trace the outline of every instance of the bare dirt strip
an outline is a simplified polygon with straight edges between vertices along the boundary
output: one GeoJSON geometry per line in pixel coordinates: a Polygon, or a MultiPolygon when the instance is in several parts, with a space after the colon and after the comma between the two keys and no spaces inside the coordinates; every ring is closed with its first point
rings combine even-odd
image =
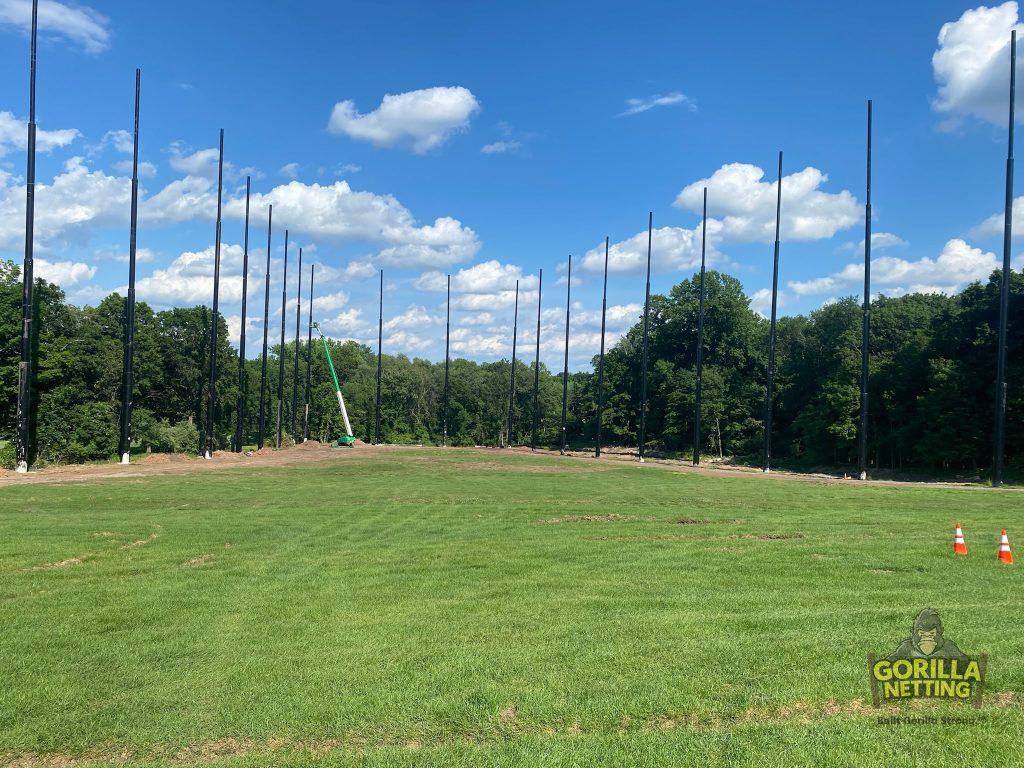
{"type": "MultiPolygon", "coordinates": [[[[373,455],[417,452],[416,459],[427,460],[420,451],[442,451],[464,455],[468,469],[533,472],[542,471],[535,463],[521,464],[486,461],[490,457],[501,455],[531,456],[552,461],[549,471],[585,471],[616,466],[653,467],[710,476],[757,478],[768,480],[792,480],[824,484],[887,487],[950,488],[977,490],[994,490],[979,483],[938,481],[860,480],[841,474],[803,473],[775,470],[765,473],[756,468],[715,461],[704,463],[697,467],[685,461],[649,457],[642,465],[633,450],[613,448],[603,451],[600,459],[595,459],[592,452],[569,452],[564,456],[549,450],[532,451],[528,448],[442,448],[430,446],[370,445],[358,441],[354,448],[336,448],[314,441],[278,450],[271,449],[239,454],[226,451],[215,452],[212,459],[176,454],[150,454],[135,458],[130,465],[96,464],[50,466],[21,475],[9,470],[0,470],[0,488],[24,484],[77,482],[94,480],[143,478],[153,476],[179,475],[242,468],[263,469],[322,461],[364,460],[373,455]],[[555,462],[563,462],[560,469],[555,462]]],[[[1024,487],[1003,486],[1000,492],[1021,492],[1024,487]]]]}

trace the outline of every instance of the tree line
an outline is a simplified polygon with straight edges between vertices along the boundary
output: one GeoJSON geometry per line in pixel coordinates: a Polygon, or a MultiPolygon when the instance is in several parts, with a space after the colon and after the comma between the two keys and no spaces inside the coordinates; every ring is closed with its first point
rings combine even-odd
{"type": "MultiPolygon", "coordinates": [[[[874,469],[984,472],[992,460],[999,272],[953,296],[919,293],[871,302],[869,464],[874,469]]],[[[58,285],[36,280],[35,371],[31,428],[36,462],[74,462],[114,458],[118,449],[125,299],[114,293],[91,308],[70,305],[58,285]]],[[[861,306],[852,296],[778,322],[774,447],[776,461],[797,466],[838,466],[855,464],[859,408],[861,306]]],[[[710,270],[706,275],[702,418],[704,455],[756,460],[762,447],[765,409],[768,322],[753,311],[738,279],[710,270]]],[[[155,311],[142,301],[136,308],[133,451],[199,452],[206,416],[210,310],[202,306],[155,311]]],[[[693,449],[699,274],[650,299],[647,450],[686,457],[693,449]]],[[[508,431],[510,363],[451,360],[447,443],[451,445],[529,444],[533,425],[533,365],[517,360],[511,436],[508,431]]],[[[293,440],[293,419],[300,436],[305,422],[305,360],[311,363],[309,437],[323,442],[337,438],[344,430],[325,357],[317,338],[310,349],[304,340],[273,346],[268,364],[266,443],[274,446],[279,402],[285,443],[293,440]],[[294,355],[300,355],[298,407],[292,414],[294,355]],[[286,384],[279,392],[277,370],[283,354],[286,384]]],[[[390,353],[382,358],[381,435],[383,442],[439,444],[442,436],[444,364],[390,353]]],[[[642,371],[642,317],[605,355],[605,398],[602,432],[603,443],[636,447],[640,417],[642,371]]],[[[21,287],[18,266],[0,261],[0,464],[12,465],[21,315],[21,287]]],[[[368,442],[374,439],[377,353],[361,343],[329,341],[356,436],[368,442]]],[[[1024,470],[1024,274],[1011,274],[1007,423],[1007,467],[1024,470]]],[[[221,317],[217,337],[219,363],[213,431],[218,450],[230,449],[235,430],[239,357],[221,317]]],[[[596,371],[571,373],[568,380],[567,439],[575,449],[594,446],[598,396],[596,371]]],[[[540,366],[538,444],[557,448],[561,439],[562,374],[540,366]]],[[[259,426],[260,359],[244,360],[248,382],[243,434],[246,447],[254,444],[259,426]]]]}

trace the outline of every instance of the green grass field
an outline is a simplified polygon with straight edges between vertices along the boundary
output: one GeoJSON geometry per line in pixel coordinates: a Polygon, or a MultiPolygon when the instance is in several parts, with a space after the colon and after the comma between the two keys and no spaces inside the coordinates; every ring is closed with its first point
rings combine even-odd
{"type": "Polygon", "coordinates": [[[1024,736],[1024,598],[1020,569],[994,560],[1001,527],[1024,547],[1024,497],[1019,492],[865,486],[672,472],[662,467],[488,452],[360,449],[298,466],[0,488],[0,766],[186,765],[433,766],[1005,766],[1019,763],[1024,736]],[[870,704],[866,655],[891,653],[924,606],[939,609],[948,635],[966,652],[989,654],[986,705],[980,710],[957,704],[905,706],[898,713],[923,722],[882,723],[870,704]],[[952,526],[962,521],[971,555],[951,555],[952,526]]]}

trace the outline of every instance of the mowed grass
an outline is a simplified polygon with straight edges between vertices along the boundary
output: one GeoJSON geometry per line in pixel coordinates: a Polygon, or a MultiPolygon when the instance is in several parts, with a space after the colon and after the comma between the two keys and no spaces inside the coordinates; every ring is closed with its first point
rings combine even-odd
{"type": "Polygon", "coordinates": [[[1024,742],[1024,602],[1020,569],[995,562],[999,530],[1005,526],[1024,545],[1024,496],[1016,492],[863,486],[673,472],[660,466],[461,450],[376,451],[366,446],[326,461],[274,469],[251,468],[190,475],[0,488],[0,765],[443,766],[1010,765],[1024,742]],[[989,654],[987,704],[980,712],[962,704],[903,708],[899,713],[925,722],[883,725],[870,704],[866,656],[891,653],[924,606],[939,609],[948,635],[966,652],[989,654]],[[971,555],[951,555],[953,524],[963,523],[971,555]]]}

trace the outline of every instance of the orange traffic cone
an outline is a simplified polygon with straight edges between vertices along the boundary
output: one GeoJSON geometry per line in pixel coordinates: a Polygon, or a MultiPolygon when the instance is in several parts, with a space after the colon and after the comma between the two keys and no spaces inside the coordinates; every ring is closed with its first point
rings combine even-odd
{"type": "Polygon", "coordinates": [[[968,555],[963,532],[961,528],[960,522],[957,522],[955,531],[954,542],[954,554],[959,555],[968,555]]]}
{"type": "Polygon", "coordinates": [[[1013,564],[1013,558],[1008,539],[1006,530],[1004,528],[1001,533],[1001,541],[997,557],[998,560],[1008,564],[1013,564]]]}

